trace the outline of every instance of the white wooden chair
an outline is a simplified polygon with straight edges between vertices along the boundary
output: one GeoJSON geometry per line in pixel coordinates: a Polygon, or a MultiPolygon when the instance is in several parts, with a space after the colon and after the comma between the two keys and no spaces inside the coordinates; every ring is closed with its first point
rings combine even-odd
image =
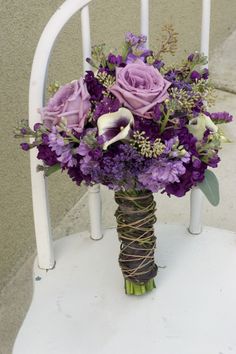
{"type": "MultiPolygon", "coordinates": [[[[117,256],[119,247],[115,229],[102,231],[100,194],[99,185],[89,189],[90,231],[90,238],[86,232],[64,238],[52,243],[48,209],[46,181],[42,173],[36,173],[36,151],[31,151],[31,171],[34,218],[38,255],[34,268],[35,287],[32,304],[16,339],[13,354],[108,354],[134,353],[187,354],[236,353],[236,316],[231,315],[235,308],[236,290],[232,283],[235,279],[236,259],[234,253],[235,233],[207,227],[202,231],[201,217],[202,207],[202,193],[196,188],[191,192],[190,221],[189,232],[182,225],[158,225],[158,264],[167,265],[167,270],[161,268],[158,275],[157,290],[144,297],[129,297],[123,294],[123,280],[117,261],[117,256]],[[188,232],[202,235],[195,237],[190,237],[188,232]],[[101,239],[98,243],[90,239],[96,240],[101,239]]],[[[90,68],[84,59],[90,55],[89,0],[67,0],[52,17],[42,33],[34,58],[29,91],[29,117],[31,126],[40,119],[36,112],[39,107],[43,106],[47,68],[53,46],[58,35],[64,26],[77,11],[81,11],[84,70],[90,68]]],[[[201,51],[208,55],[210,18],[210,0],[203,0],[201,46],[201,51]]],[[[148,16],[148,0],[141,0],[141,33],[149,35],[148,16]]]]}

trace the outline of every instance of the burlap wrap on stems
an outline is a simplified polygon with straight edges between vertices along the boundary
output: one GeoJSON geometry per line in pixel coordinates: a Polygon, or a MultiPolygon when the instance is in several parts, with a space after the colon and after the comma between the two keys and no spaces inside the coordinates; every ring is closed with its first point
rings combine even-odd
{"type": "Polygon", "coordinates": [[[156,204],[154,200],[153,195],[150,191],[144,190],[141,191],[131,190],[129,191],[123,191],[115,192],[115,200],[118,205],[118,208],[115,214],[117,221],[117,230],[119,239],[121,243],[120,249],[119,262],[124,278],[129,280],[134,283],[139,284],[144,284],[155,277],[157,273],[157,266],[154,261],[154,255],[156,244],[156,238],[154,234],[154,229],[153,225],[156,221],[155,211],[156,209],[156,204]]]}

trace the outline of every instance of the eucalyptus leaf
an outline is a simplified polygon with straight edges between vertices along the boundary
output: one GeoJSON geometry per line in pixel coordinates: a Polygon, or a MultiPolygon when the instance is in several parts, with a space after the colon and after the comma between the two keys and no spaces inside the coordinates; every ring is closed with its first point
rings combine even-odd
{"type": "Polygon", "coordinates": [[[208,170],[206,170],[205,173],[205,177],[203,181],[204,182],[199,183],[198,186],[204,194],[208,200],[213,206],[217,206],[218,205],[220,200],[219,191],[219,185],[218,180],[216,176],[212,171],[208,170]]]}

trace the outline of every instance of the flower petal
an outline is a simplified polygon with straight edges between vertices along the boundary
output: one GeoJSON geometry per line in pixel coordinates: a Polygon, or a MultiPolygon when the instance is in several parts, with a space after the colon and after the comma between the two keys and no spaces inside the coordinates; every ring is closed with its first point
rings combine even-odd
{"type": "Polygon", "coordinates": [[[99,135],[105,136],[106,140],[102,148],[106,150],[109,145],[115,142],[123,139],[128,138],[131,130],[131,126],[132,126],[134,122],[134,118],[132,114],[128,109],[124,108],[120,108],[117,112],[109,113],[103,115],[98,119],[97,123],[99,135]]]}
{"type": "Polygon", "coordinates": [[[196,118],[191,119],[189,123],[188,128],[189,132],[195,136],[198,140],[201,140],[203,138],[204,134],[204,133],[208,128],[211,132],[216,133],[218,130],[218,128],[209,117],[203,114],[202,114],[196,118]]]}

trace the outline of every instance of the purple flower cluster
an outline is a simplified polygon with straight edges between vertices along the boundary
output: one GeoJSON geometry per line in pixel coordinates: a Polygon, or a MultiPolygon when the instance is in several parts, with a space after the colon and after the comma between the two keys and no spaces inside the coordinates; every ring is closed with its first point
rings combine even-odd
{"type": "Polygon", "coordinates": [[[26,151],[36,146],[38,150],[38,159],[42,160],[46,166],[60,165],[77,185],[101,183],[114,190],[126,189],[147,189],[153,192],[163,192],[180,197],[186,194],[190,189],[203,181],[207,167],[217,167],[220,160],[218,153],[221,142],[215,125],[232,121],[233,117],[227,112],[210,113],[206,111],[204,88],[208,94],[208,70],[203,67],[205,58],[198,53],[190,54],[183,64],[167,69],[161,56],[145,47],[147,37],[127,32],[121,53],[111,52],[105,54],[102,46],[98,46],[89,62],[96,67],[96,72],[87,71],[84,77],[60,87],[57,92],[40,111],[44,122],[35,124],[34,131],[23,125],[18,133],[24,137],[30,136],[36,138],[33,143],[22,142],[21,147],[26,151]]]}
{"type": "Polygon", "coordinates": [[[161,158],[153,162],[152,165],[145,172],[140,174],[138,177],[139,182],[143,185],[145,189],[151,190],[153,192],[157,192],[165,188],[170,184],[179,183],[180,181],[179,177],[185,173],[186,169],[184,166],[182,161],[172,161],[165,158],[161,158]]]}
{"type": "Polygon", "coordinates": [[[121,65],[123,60],[122,61],[122,56],[120,55],[115,56],[114,54],[110,53],[108,56],[108,61],[109,63],[114,65],[119,66],[121,65]]]}
{"type": "Polygon", "coordinates": [[[143,35],[140,35],[138,36],[130,32],[127,32],[125,35],[125,41],[129,43],[131,47],[137,46],[142,48],[144,44],[147,40],[147,36],[143,35]]]}
{"type": "Polygon", "coordinates": [[[73,155],[72,156],[71,146],[70,144],[66,144],[64,139],[61,134],[57,131],[56,127],[53,127],[51,132],[48,136],[49,141],[48,144],[52,151],[56,153],[57,159],[57,161],[61,163],[61,167],[63,168],[67,167],[71,167],[75,165],[76,161],[73,155]]]}
{"type": "Polygon", "coordinates": [[[101,116],[104,114],[118,111],[121,105],[118,99],[115,98],[115,99],[108,97],[104,97],[102,101],[97,104],[95,109],[94,112],[93,117],[95,121],[101,116]]]}
{"type": "Polygon", "coordinates": [[[96,101],[100,102],[103,98],[103,92],[104,88],[102,85],[94,75],[95,74],[91,71],[87,71],[85,76],[84,80],[87,86],[88,91],[90,95],[90,100],[92,101],[96,101]]]}
{"type": "Polygon", "coordinates": [[[69,173],[73,180],[80,184],[81,174],[86,184],[97,183],[105,184],[109,188],[114,190],[136,188],[143,188],[138,181],[138,176],[145,168],[150,163],[131,146],[127,144],[119,144],[115,145],[108,151],[104,154],[99,148],[92,149],[85,144],[83,144],[83,148],[77,151],[84,157],[81,157],[79,161],[80,173],[76,174],[74,169],[69,169],[69,173]]]}
{"type": "Polygon", "coordinates": [[[57,156],[55,152],[51,150],[51,149],[48,145],[44,144],[41,144],[37,146],[38,152],[37,157],[38,159],[43,161],[47,166],[51,166],[55,165],[58,161],[57,160],[57,156]]]}
{"type": "Polygon", "coordinates": [[[208,113],[208,114],[213,122],[219,124],[224,123],[228,123],[232,121],[233,120],[233,116],[229,114],[230,113],[223,111],[225,112],[208,113]]]}

